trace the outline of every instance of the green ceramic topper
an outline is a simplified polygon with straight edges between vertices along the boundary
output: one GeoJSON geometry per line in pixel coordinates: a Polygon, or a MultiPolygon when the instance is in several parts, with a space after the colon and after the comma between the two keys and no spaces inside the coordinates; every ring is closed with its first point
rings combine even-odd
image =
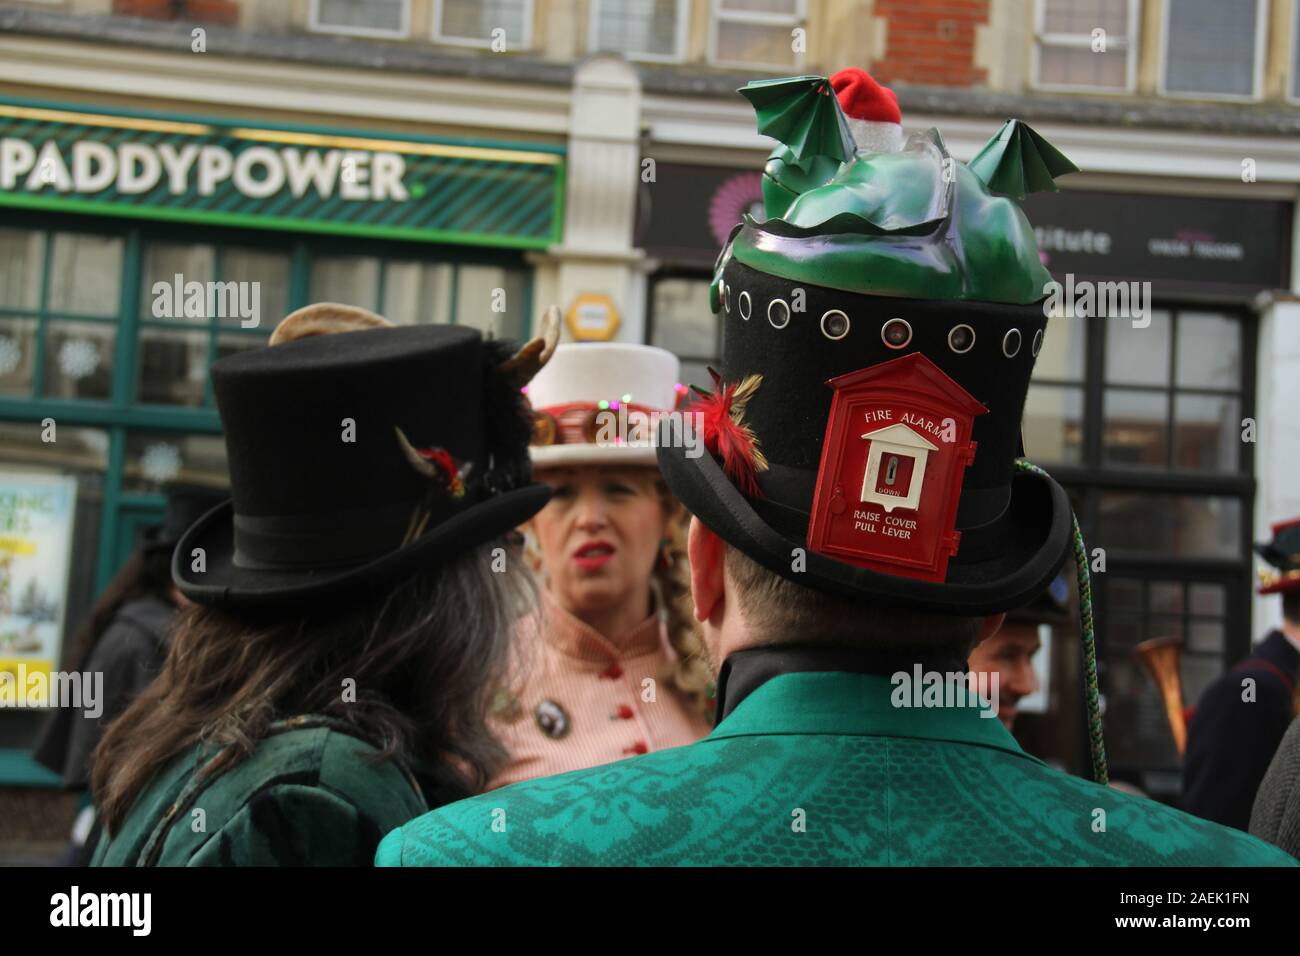
{"type": "Polygon", "coordinates": [[[766,219],[760,223],[747,216],[720,256],[710,296],[716,312],[719,276],[731,256],[753,268],[794,281],[865,294],[934,299],[974,300],[1026,304],[1040,300],[1051,277],[1040,261],[1032,229],[1016,201],[1035,191],[1056,191],[1054,179],[1078,168],[1027,125],[1010,119],[967,165],[951,158],[937,129],[912,135],[899,153],[858,152],[829,79],[806,76],[753,82],[739,91],[755,107],[758,130],[779,140],[765,167],[763,185],[766,219]]]}

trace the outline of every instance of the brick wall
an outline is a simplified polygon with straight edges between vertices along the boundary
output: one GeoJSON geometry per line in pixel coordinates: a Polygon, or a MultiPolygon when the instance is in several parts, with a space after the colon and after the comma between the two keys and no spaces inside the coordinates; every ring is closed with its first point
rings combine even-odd
{"type": "Polygon", "coordinates": [[[875,17],[887,21],[886,43],[884,57],[872,63],[871,73],[884,83],[896,81],[924,84],[958,86],[984,85],[987,79],[985,70],[974,66],[976,27],[988,23],[990,0],[875,0],[875,17]]]}

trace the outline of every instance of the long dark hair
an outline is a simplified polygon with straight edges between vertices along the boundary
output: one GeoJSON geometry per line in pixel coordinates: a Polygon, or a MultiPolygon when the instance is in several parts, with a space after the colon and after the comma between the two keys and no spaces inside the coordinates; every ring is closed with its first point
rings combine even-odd
{"type": "Polygon", "coordinates": [[[117,834],[137,797],[168,762],[200,741],[231,748],[228,757],[204,771],[211,777],[250,755],[274,720],[307,713],[335,716],[382,750],[380,759],[399,759],[440,789],[465,796],[482,789],[508,756],[485,723],[491,698],[502,682],[515,619],[532,601],[524,575],[501,571],[496,540],[443,565],[431,565],[391,584],[381,592],[323,606],[253,614],[194,605],[181,611],[164,671],[109,728],[95,753],[92,786],[109,836],[117,834]],[[344,701],[345,680],[354,681],[355,701],[344,701]]]}
{"type": "Polygon", "coordinates": [[[174,604],[171,594],[170,548],[151,544],[145,544],[136,548],[93,605],[87,617],[74,635],[72,644],[78,661],[85,659],[123,606],[146,597],[152,597],[170,604],[174,604]]]}

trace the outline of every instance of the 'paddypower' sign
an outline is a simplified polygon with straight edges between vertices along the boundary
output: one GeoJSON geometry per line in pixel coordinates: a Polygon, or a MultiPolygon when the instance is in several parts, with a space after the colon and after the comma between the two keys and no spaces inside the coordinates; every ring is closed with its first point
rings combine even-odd
{"type": "Polygon", "coordinates": [[[441,140],[282,127],[254,127],[218,120],[193,121],[154,115],[93,113],[0,99],[0,204],[260,227],[518,247],[543,247],[559,240],[563,152],[552,148],[487,146],[441,140]]]}

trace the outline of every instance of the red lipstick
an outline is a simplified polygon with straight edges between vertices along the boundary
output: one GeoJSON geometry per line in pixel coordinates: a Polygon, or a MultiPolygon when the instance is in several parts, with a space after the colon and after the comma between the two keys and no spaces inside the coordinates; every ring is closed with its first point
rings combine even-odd
{"type": "Polygon", "coordinates": [[[610,542],[600,539],[595,539],[584,543],[574,550],[571,557],[583,571],[595,571],[611,560],[616,550],[615,546],[610,542]]]}

